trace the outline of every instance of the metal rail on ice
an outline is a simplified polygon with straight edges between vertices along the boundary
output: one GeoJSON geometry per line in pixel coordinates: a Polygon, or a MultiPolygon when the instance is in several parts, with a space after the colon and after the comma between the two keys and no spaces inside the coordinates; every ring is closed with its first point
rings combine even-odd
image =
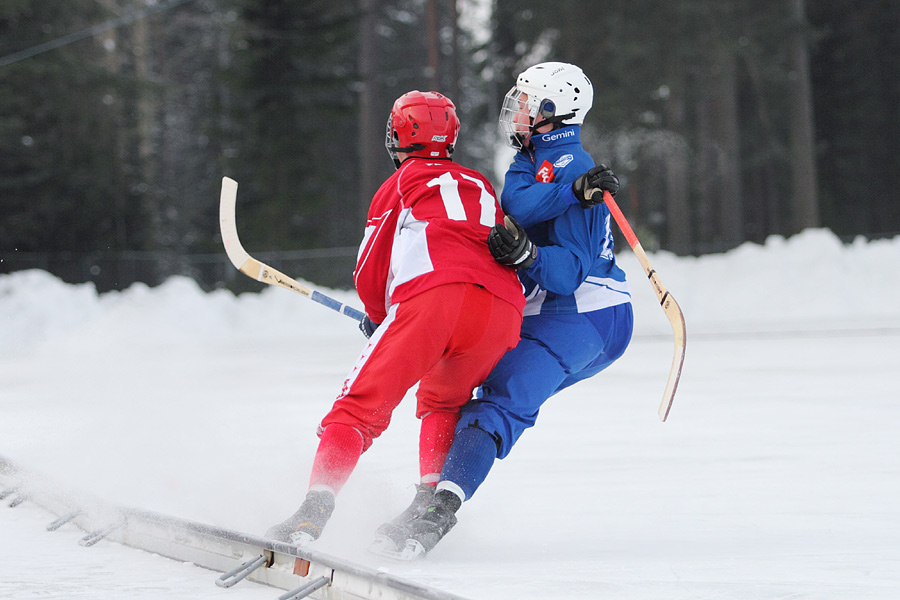
{"type": "Polygon", "coordinates": [[[32,476],[25,477],[21,470],[0,455],[0,496],[7,498],[12,506],[28,500],[58,517],[46,527],[50,532],[70,523],[87,532],[79,543],[89,547],[105,539],[223,573],[215,582],[221,587],[230,587],[246,579],[288,591],[277,600],[298,600],[305,598],[325,600],[464,600],[463,598],[313,550],[280,543],[246,534],[149,511],[105,505],[93,499],[77,499],[32,476]]]}

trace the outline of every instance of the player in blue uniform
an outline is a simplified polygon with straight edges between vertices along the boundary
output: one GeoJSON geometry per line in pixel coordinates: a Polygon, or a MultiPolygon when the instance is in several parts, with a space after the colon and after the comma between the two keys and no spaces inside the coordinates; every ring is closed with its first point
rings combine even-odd
{"type": "Polygon", "coordinates": [[[391,532],[399,558],[411,559],[431,550],[456,522],[456,512],[486,478],[496,458],[505,458],[526,428],[535,424],[541,405],[554,394],[605,369],[623,354],[632,336],[632,311],[629,288],[623,271],[615,264],[610,212],[602,201],[602,190],[617,194],[620,182],[606,165],[596,166],[580,142],[580,126],[593,101],[593,86],[581,69],[571,64],[551,62],[536,65],[521,73],[505,99],[500,116],[500,128],[518,153],[507,172],[500,202],[505,213],[515,218],[507,227],[494,226],[488,242],[496,261],[516,267],[527,298],[520,343],[503,357],[464,409],[434,494],[423,494],[420,514],[391,532]]]}

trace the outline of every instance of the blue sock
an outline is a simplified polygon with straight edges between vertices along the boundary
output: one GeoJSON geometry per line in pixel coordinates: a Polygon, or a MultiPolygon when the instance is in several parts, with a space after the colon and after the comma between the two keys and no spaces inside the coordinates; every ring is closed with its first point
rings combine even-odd
{"type": "Polygon", "coordinates": [[[497,446],[493,437],[481,428],[469,426],[462,429],[457,432],[444,464],[441,475],[441,481],[450,481],[461,487],[466,495],[466,499],[471,498],[479,486],[486,478],[492,466],[497,454],[497,446]]]}

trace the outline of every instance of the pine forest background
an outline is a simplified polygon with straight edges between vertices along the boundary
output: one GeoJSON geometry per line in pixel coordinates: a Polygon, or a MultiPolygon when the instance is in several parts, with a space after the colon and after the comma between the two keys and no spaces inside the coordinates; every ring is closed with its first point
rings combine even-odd
{"type": "Polygon", "coordinates": [[[585,145],[596,161],[611,164],[625,184],[619,200],[646,247],[688,255],[716,252],[813,227],[827,227],[843,238],[892,236],[900,232],[900,0],[674,0],[327,0],[0,0],[0,273],[41,267],[71,282],[93,281],[100,291],[123,288],[138,280],[154,286],[173,274],[191,275],[205,288],[260,289],[227,264],[218,233],[218,194],[223,174],[239,180],[238,225],[249,253],[292,275],[329,286],[348,287],[370,195],[394,169],[383,147],[385,122],[393,100],[408,90],[438,89],[455,100],[463,125],[456,160],[486,173],[499,189],[507,157],[495,127],[500,103],[519,71],[540,61],[557,60],[579,64],[595,84],[595,101],[584,127],[585,145]]]}

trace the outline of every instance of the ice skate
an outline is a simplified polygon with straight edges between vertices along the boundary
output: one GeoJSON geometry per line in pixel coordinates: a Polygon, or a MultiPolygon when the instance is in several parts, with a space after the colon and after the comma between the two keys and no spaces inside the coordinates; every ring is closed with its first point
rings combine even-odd
{"type": "Polygon", "coordinates": [[[436,492],[432,501],[421,515],[412,519],[402,526],[404,533],[396,532],[396,536],[405,536],[405,542],[394,551],[386,552],[382,555],[398,560],[409,561],[417,559],[433,549],[457,522],[455,514],[463,502],[455,493],[445,490],[436,492]]]}
{"type": "Polygon", "coordinates": [[[433,501],[435,485],[416,484],[416,493],[411,503],[405,510],[392,520],[378,527],[374,541],[369,549],[373,553],[381,555],[395,553],[405,545],[407,537],[404,525],[415,518],[421,516],[433,501]]]}
{"type": "Polygon", "coordinates": [[[301,506],[294,515],[282,522],[270,528],[266,533],[267,538],[286,543],[303,546],[319,538],[325,525],[333,512],[335,505],[335,497],[331,492],[323,491],[309,491],[301,506]]]}

